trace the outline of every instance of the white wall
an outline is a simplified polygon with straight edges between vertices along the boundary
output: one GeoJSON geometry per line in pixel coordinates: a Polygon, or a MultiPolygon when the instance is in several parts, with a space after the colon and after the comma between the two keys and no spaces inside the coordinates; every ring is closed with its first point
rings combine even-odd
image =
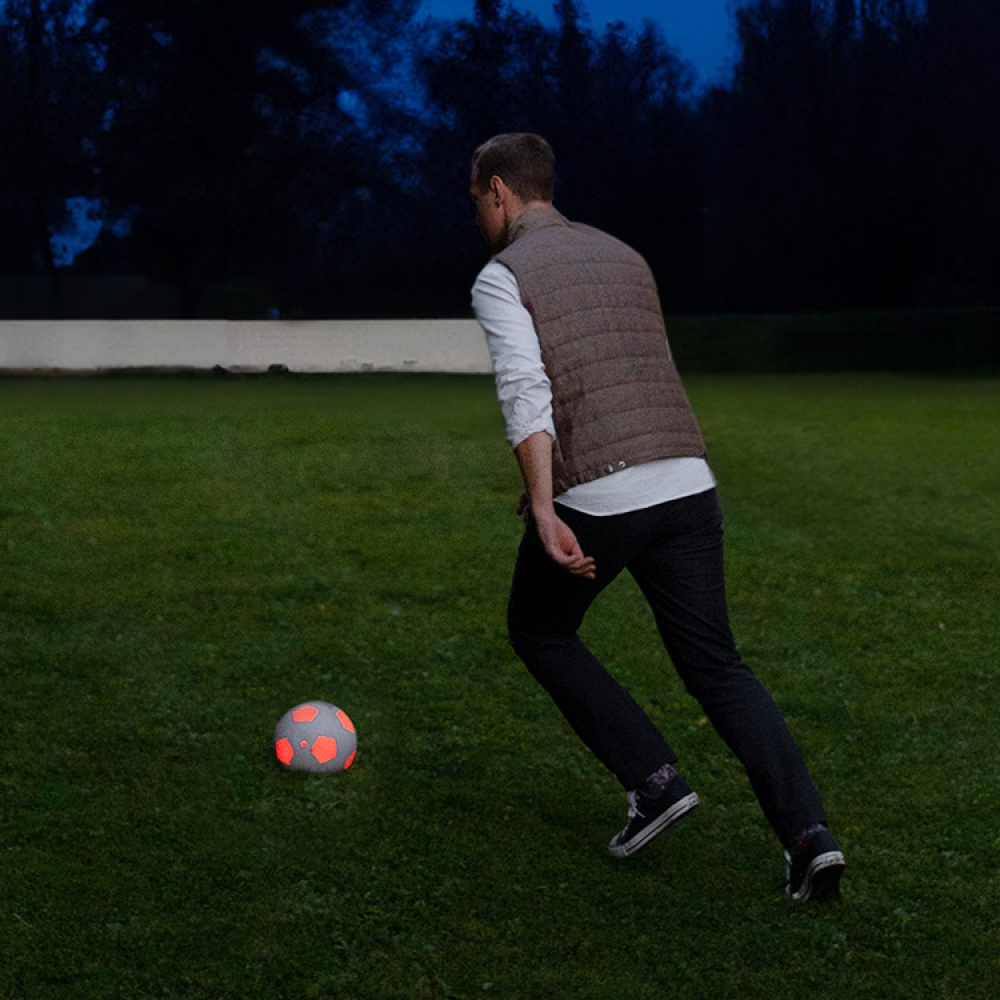
{"type": "Polygon", "coordinates": [[[217,366],[236,372],[266,371],[271,365],[282,365],[292,372],[311,373],[386,372],[490,373],[492,369],[483,334],[475,320],[265,321],[0,321],[0,372],[95,372],[126,369],[209,370],[217,366]]]}

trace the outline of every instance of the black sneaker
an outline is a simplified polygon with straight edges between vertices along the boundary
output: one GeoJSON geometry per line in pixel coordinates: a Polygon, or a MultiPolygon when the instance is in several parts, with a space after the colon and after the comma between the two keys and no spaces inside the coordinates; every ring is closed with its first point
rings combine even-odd
{"type": "Polygon", "coordinates": [[[636,852],[672,823],[694,808],[699,802],[698,796],[680,776],[671,779],[661,794],[655,797],[645,795],[639,791],[628,792],[629,807],[628,822],[624,828],[612,838],[608,846],[610,852],[614,857],[624,858],[636,852]]]}
{"type": "Polygon", "coordinates": [[[836,899],[840,897],[839,885],[845,866],[844,857],[835,839],[826,829],[821,829],[811,837],[804,848],[793,855],[786,851],[786,893],[796,900],[821,900],[836,899]]]}

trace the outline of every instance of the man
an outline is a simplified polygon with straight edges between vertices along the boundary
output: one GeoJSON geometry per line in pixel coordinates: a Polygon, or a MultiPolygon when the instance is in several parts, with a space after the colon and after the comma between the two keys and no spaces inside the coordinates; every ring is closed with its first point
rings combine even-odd
{"type": "Polygon", "coordinates": [[[729,625],[723,574],[721,514],[701,434],[677,374],[667,342],[655,283],[644,260],[624,244],[597,230],[569,222],[552,205],[555,160],[551,148],[541,136],[521,133],[497,135],[475,151],[471,187],[478,223],[494,255],[474,284],[472,299],[493,359],[500,406],[525,485],[526,529],[519,549],[507,613],[512,646],[588,747],[625,787],[630,805],[626,826],[608,844],[614,857],[628,857],[698,804],[697,796],[676,769],[677,756],[630,694],[605,669],[576,634],[586,611],[603,588],[625,568],[633,575],[653,612],[665,646],[687,689],[745,768],[760,805],[786,849],[787,892],[796,899],[836,898],[844,862],[805,764],[777,706],[737,653],[729,625]]]}

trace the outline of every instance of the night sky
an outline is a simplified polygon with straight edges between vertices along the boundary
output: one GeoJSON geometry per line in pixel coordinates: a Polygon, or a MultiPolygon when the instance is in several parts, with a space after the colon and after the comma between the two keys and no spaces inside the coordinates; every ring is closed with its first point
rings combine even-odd
{"type": "MultiPolygon", "coordinates": [[[[646,18],[659,22],[668,41],[683,58],[693,63],[702,82],[714,82],[731,64],[735,48],[734,22],[730,12],[734,0],[578,0],[580,8],[588,13],[592,27],[600,32],[608,22],[617,20],[625,22],[630,28],[638,28],[646,18]]],[[[473,0],[423,0],[424,9],[432,15],[454,17],[469,17],[473,8],[473,0]]],[[[554,23],[552,0],[515,0],[515,6],[536,16],[545,23],[554,23]]]]}

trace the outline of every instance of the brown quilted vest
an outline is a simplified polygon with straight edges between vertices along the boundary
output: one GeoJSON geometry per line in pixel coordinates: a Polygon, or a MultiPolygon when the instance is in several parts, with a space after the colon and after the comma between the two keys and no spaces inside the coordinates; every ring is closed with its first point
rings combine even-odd
{"type": "Polygon", "coordinates": [[[530,208],[511,228],[509,245],[495,257],[517,277],[523,303],[532,316],[541,347],[542,360],[552,385],[555,438],[553,445],[553,483],[556,496],[575,486],[635,465],[671,457],[704,457],[704,441],[672,360],[654,279],[644,259],[624,244],[599,230],[570,222],[551,206],[530,208]]]}

